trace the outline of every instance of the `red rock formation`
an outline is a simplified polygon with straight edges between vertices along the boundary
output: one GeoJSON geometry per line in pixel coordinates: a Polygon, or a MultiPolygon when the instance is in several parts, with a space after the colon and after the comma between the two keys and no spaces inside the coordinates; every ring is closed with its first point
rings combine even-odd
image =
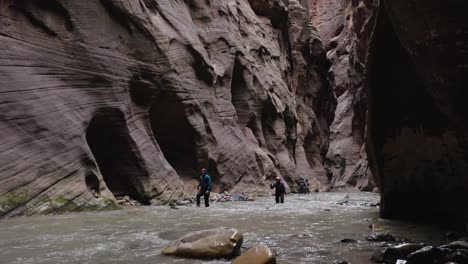
{"type": "Polygon", "coordinates": [[[193,191],[199,169],[208,166],[216,191],[268,193],[267,184],[279,172],[290,186],[302,177],[312,180],[316,189],[327,181],[322,163],[328,146],[328,127],[333,119],[335,100],[326,80],[327,65],[324,48],[314,29],[309,24],[309,11],[296,1],[238,1],[188,0],[184,1],[122,0],[79,1],[65,0],[18,0],[2,2],[0,17],[0,90],[1,94],[0,145],[0,216],[42,213],[114,206],[115,196],[125,194],[144,203],[177,199],[193,191]]]}
{"type": "Polygon", "coordinates": [[[329,77],[338,100],[338,104],[335,114],[335,118],[330,128],[330,144],[325,163],[332,186],[339,187],[356,187],[362,190],[371,190],[375,186],[368,166],[364,143],[364,137],[366,125],[367,100],[366,89],[366,79],[369,61],[369,48],[377,15],[378,1],[309,0],[308,4],[312,14],[312,23],[317,29],[326,46],[328,57],[331,63],[329,77]]]}

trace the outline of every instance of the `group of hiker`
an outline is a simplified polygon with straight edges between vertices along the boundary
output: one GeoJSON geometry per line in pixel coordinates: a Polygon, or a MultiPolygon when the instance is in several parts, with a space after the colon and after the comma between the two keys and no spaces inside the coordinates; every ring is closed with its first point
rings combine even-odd
{"type": "MultiPolygon", "coordinates": [[[[198,192],[196,196],[196,202],[197,206],[200,206],[201,198],[203,195],[205,207],[209,207],[209,198],[211,190],[212,184],[211,177],[207,174],[207,169],[203,168],[201,171],[200,181],[198,185],[198,192]]],[[[286,192],[286,188],[284,184],[281,180],[281,176],[276,176],[275,180],[276,181],[270,184],[270,189],[275,189],[275,199],[276,203],[284,203],[284,199],[286,192]]],[[[301,179],[298,185],[298,192],[304,194],[310,194],[309,188],[309,184],[308,179],[301,179]]]]}

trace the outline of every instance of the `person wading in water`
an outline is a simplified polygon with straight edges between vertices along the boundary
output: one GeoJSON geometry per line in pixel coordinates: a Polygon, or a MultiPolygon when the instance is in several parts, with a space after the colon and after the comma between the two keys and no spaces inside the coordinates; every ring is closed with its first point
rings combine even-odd
{"type": "Polygon", "coordinates": [[[271,184],[270,187],[271,189],[275,188],[275,193],[276,203],[279,203],[281,200],[281,203],[284,203],[284,198],[286,190],[284,185],[281,181],[281,179],[278,175],[276,178],[276,182],[271,184]]]}
{"type": "Polygon", "coordinates": [[[203,173],[200,177],[200,182],[198,186],[198,192],[196,196],[197,204],[197,206],[200,206],[200,199],[202,195],[204,197],[205,207],[209,207],[209,197],[211,190],[211,178],[207,173],[207,171],[204,167],[201,172],[203,173]]]}

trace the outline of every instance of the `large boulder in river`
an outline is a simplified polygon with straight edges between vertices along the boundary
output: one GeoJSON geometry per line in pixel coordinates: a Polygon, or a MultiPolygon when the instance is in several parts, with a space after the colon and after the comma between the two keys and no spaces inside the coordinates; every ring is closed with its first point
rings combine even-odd
{"type": "Polygon", "coordinates": [[[270,248],[265,245],[261,245],[253,248],[252,248],[233,261],[232,264],[276,264],[276,258],[274,253],[270,248]]]}
{"type": "Polygon", "coordinates": [[[190,258],[205,259],[215,259],[222,258],[231,259],[238,255],[243,241],[243,236],[237,229],[231,228],[214,228],[216,229],[203,230],[189,233],[183,236],[167,245],[162,249],[161,254],[190,258]]]}

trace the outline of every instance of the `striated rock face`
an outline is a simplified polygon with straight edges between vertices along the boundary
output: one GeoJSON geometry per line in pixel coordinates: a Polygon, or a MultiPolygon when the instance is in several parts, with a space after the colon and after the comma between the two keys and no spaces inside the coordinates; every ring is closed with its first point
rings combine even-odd
{"type": "Polygon", "coordinates": [[[367,89],[366,85],[369,67],[370,44],[373,34],[376,21],[379,2],[378,0],[362,0],[358,1],[344,0],[309,0],[308,4],[312,14],[312,23],[318,30],[319,34],[326,46],[327,56],[331,63],[329,77],[338,101],[334,120],[330,128],[330,145],[326,157],[325,164],[332,187],[356,187],[362,190],[371,191],[375,185],[368,165],[364,142],[366,125],[367,103],[367,89]]]}
{"type": "Polygon", "coordinates": [[[0,216],[113,207],[116,195],[127,195],[146,204],[155,199],[165,201],[181,198],[194,190],[199,169],[206,166],[214,182],[214,191],[268,193],[267,184],[279,172],[290,185],[302,178],[308,178],[316,189],[328,182],[322,162],[328,148],[328,128],[334,117],[335,98],[326,80],[328,66],[323,45],[311,24],[309,12],[298,1],[222,0],[178,0],[164,1],[142,0],[103,0],[83,1],[61,0],[17,0],[0,2],[0,113],[0,216]]]}
{"type": "Polygon", "coordinates": [[[468,23],[466,15],[467,1],[448,0],[443,3],[433,0],[417,0],[409,2],[404,0],[383,1],[380,11],[376,34],[371,75],[368,133],[369,160],[372,161],[373,172],[382,194],[381,212],[384,217],[421,218],[429,221],[440,220],[451,222],[461,219],[468,220],[468,213],[466,205],[468,198],[468,110],[466,105],[468,78],[468,23]]]}

